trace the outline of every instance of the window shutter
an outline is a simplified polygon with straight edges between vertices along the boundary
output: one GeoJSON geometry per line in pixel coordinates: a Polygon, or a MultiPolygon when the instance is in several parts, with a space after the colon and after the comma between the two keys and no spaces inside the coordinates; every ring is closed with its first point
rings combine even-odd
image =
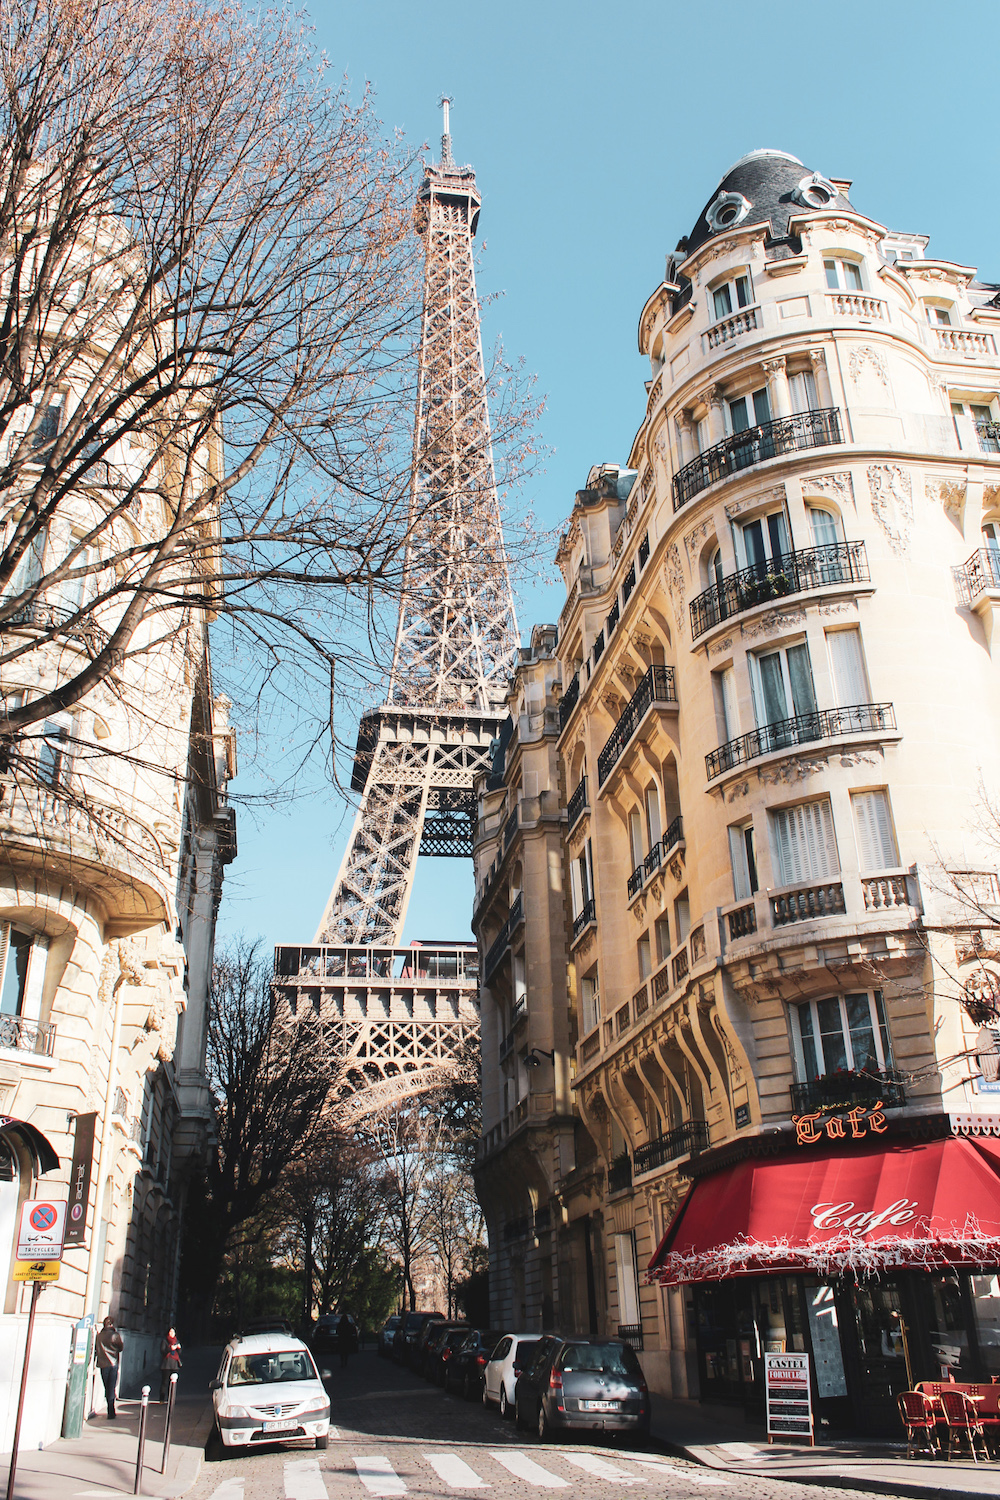
{"type": "Polygon", "coordinates": [[[641,863],[643,856],[641,815],[637,809],[632,809],[629,814],[629,829],[632,863],[634,869],[641,863]]]}
{"type": "Polygon", "coordinates": [[[633,1232],[615,1234],[615,1247],[618,1293],[618,1321],[624,1326],[637,1326],[640,1321],[635,1245],[633,1232]]]}
{"type": "Polygon", "coordinates": [[[774,849],[782,885],[804,884],[824,879],[840,870],[830,801],[824,799],[818,802],[802,804],[775,812],[771,814],[774,849]]]}
{"type": "Polygon", "coordinates": [[[658,794],[655,787],[648,787],[645,795],[650,847],[651,848],[661,839],[661,829],[658,794]]]}
{"type": "Polygon", "coordinates": [[[734,899],[738,901],[748,900],[751,894],[744,839],[744,831],[742,827],[731,826],[728,830],[733,878],[734,899]]]}
{"type": "Polygon", "coordinates": [[[898,863],[898,854],[893,833],[888,798],[884,790],[852,794],[860,867],[861,872],[873,872],[896,867],[898,863]]]}
{"type": "Polygon", "coordinates": [[[870,692],[861,647],[860,633],[857,628],[827,632],[827,637],[836,701],[838,706],[845,707],[870,702],[870,692]]]}

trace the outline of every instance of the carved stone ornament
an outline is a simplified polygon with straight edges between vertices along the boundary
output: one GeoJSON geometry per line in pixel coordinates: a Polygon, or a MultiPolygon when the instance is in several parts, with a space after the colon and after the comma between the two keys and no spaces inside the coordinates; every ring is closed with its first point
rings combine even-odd
{"type": "Polygon", "coordinates": [[[682,878],[683,874],[683,863],[682,858],[679,854],[673,856],[669,863],[669,870],[674,880],[679,882],[682,878]]]}
{"type": "Polygon", "coordinates": [[[765,377],[768,379],[777,374],[786,372],[786,356],[778,356],[764,361],[763,360],[762,367],[765,377]]]}
{"type": "Polygon", "coordinates": [[[663,575],[665,584],[670,596],[677,628],[679,633],[683,628],[685,579],[679,550],[676,544],[672,542],[665,555],[663,575]]]}
{"type": "Polygon", "coordinates": [[[712,643],[709,649],[710,655],[716,656],[731,652],[733,644],[733,638],[730,636],[725,636],[712,643]]]}
{"type": "Polygon", "coordinates": [[[645,918],[647,899],[645,891],[635,902],[632,908],[632,913],[635,920],[641,925],[645,922],[645,918]]]}
{"type": "Polygon", "coordinates": [[[741,637],[746,640],[753,640],[761,636],[780,631],[787,631],[804,625],[806,618],[806,610],[802,607],[785,611],[776,610],[769,611],[756,619],[740,625],[741,637]]]}
{"type": "Polygon", "coordinates": [[[881,352],[866,345],[853,348],[850,355],[848,368],[852,382],[856,387],[859,385],[862,373],[866,366],[872,369],[882,384],[887,388],[889,384],[886,363],[881,352]]]}
{"type": "Polygon", "coordinates": [[[871,465],[867,470],[873,515],[886,537],[891,549],[900,556],[906,552],[913,523],[912,481],[909,472],[898,465],[871,465]]]}
{"type": "Polygon", "coordinates": [[[803,757],[794,757],[789,760],[761,768],[757,773],[762,785],[775,785],[797,782],[826,771],[828,764],[828,757],[807,758],[803,757]]]}
{"type": "Polygon", "coordinates": [[[745,781],[744,782],[736,783],[727,789],[726,796],[727,802],[732,803],[738,799],[748,797],[750,790],[749,782],[745,781]]]}
{"type": "Polygon", "coordinates": [[[856,613],[856,606],[850,601],[842,600],[824,604],[819,607],[819,614],[824,617],[833,617],[856,613]]]}
{"type": "Polygon", "coordinates": [[[815,369],[825,368],[826,364],[826,351],[821,348],[814,348],[809,351],[810,361],[815,369]]]}
{"type": "Polygon", "coordinates": [[[992,511],[1000,508],[1000,485],[984,485],[982,499],[982,506],[984,515],[988,514],[992,511]]]}
{"type": "Polygon", "coordinates": [[[689,562],[689,569],[693,574],[698,557],[707,538],[715,533],[715,525],[713,517],[708,517],[686,534],[683,539],[689,562]]]}
{"type": "Polygon", "coordinates": [[[802,486],[804,499],[814,494],[823,495],[832,494],[845,509],[848,503],[856,509],[853,480],[849,470],[831,473],[813,476],[803,479],[802,486]]]}
{"type": "Polygon", "coordinates": [[[927,479],[925,486],[925,491],[929,499],[940,504],[946,513],[959,518],[964,508],[967,491],[966,484],[940,479],[927,479]]]}
{"type": "Polygon", "coordinates": [[[732,519],[748,510],[786,504],[787,497],[786,488],[784,483],[774,487],[730,504],[725,507],[725,512],[728,518],[732,519]]]}
{"type": "Polygon", "coordinates": [[[1000,1018],[1000,980],[996,974],[980,965],[965,982],[963,988],[962,1003],[969,1017],[975,1024],[983,1026],[1000,1018]]]}

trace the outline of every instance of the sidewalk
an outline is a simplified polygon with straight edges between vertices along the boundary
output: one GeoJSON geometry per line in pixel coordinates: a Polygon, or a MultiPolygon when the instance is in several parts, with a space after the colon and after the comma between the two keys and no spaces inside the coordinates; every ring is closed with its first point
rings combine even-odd
{"type": "MultiPolygon", "coordinates": [[[[80,1439],[60,1439],[41,1450],[22,1450],[18,1457],[14,1500],[64,1500],[79,1493],[132,1495],[135,1476],[140,1402],[133,1400],[118,1400],[116,1420],[110,1422],[103,1411],[86,1421],[80,1439]]],[[[147,1421],[141,1495],[171,1500],[184,1494],[198,1479],[212,1420],[212,1407],[206,1386],[218,1365],[218,1350],[196,1350],[184,1363],[182,1392],[175,1402],[167,1475],[160,1475],[165,1407],[151,1401],[147,1421]]],[[[5,1488],[10,1461],[10,1452],[0,1455],[0,1480],[5,1488]]],[[[103,1407],[103,1395],[99,1389],[98,1400],[103,1407]]]]}
{"type": "Polygon", "coordinates": [[[653,1395],[652,1435],[678,1452],[703,1465],[733,1475],[765,1474],[768,1478],[820,1484],[925,1500],[963,1496],[973,1500],[997,1500],[1000,1495],[1000,1463],[974,1463],[970,1460],[906,1459],[906,1441],[829,1440],[818,1437],[814,1450],[802,1443],[767,1443],[762,1425],[746,1423],[741,1409],[709,1406],[686,1400],[671,1400],[653,1395]]]}

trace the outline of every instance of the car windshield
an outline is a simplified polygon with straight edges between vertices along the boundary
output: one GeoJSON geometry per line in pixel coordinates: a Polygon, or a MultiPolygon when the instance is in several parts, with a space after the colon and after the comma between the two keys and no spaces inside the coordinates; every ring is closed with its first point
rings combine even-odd
{"type": "Polygon", "coordinates": [[[641,1372],[637,1360],[630,1347],[614,1344],[593,1344],[589,1345],[573,1345],[564,1350],[560,1366],[564,1372],[582,1371],[597,1372],[633,1377],[641,1372]]]}
{"type": "Polygon", "coordinates": [[[237,1355],[233,1358],[227,1381],[228,1387],[274,1384],[317,1379],[316,1370],[309,1355],[303,1351],[284,1350],[271,1353],[237,1355]]]}

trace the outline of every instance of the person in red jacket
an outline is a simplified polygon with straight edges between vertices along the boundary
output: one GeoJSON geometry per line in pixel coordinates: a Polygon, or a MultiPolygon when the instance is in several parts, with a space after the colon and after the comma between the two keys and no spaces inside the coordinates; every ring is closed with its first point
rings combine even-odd
{"type": "Polygon", "coordinates": [[[182,1366],[181,1357],[181,1345],[176,1335],[176,1330],[172,1327],[167,1330],[166,1336],[161,1342],[161,1377],[159,1401],[166,1402],[168,1393],[171,1373],[179,1372],[182,1366]]]}

